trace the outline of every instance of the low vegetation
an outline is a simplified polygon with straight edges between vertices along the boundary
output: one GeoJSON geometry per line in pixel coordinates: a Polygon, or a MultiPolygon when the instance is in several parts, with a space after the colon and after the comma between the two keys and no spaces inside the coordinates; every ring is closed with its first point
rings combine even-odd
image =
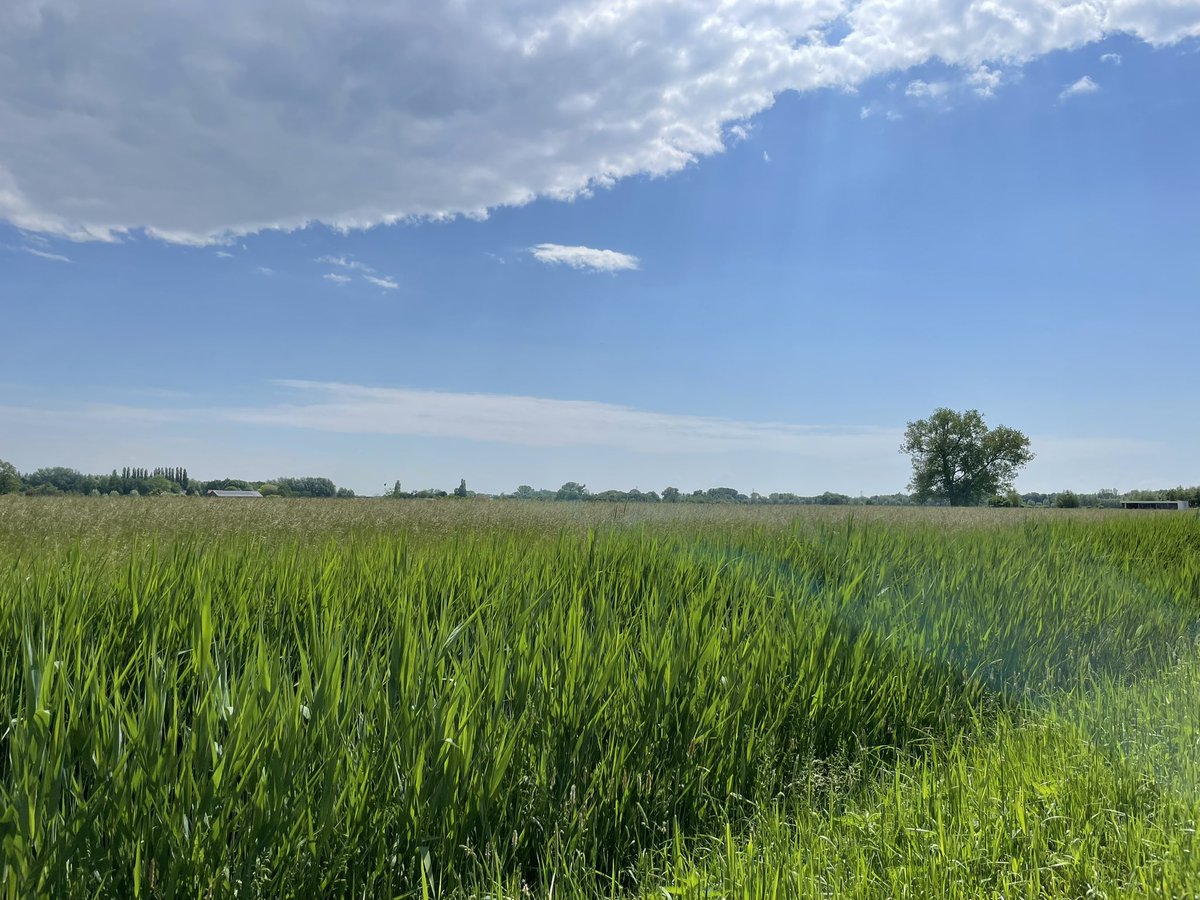
{"type": "Polygon", "coordinates": [[[7,897],[620,896],[1193,896],[1200,887],[1200,666],[1200,517],[1075,511],[649,506],[463,500],[422,503],[289,501],[237,503],[2,497],[0,511],[0,893],[7,897]]]}

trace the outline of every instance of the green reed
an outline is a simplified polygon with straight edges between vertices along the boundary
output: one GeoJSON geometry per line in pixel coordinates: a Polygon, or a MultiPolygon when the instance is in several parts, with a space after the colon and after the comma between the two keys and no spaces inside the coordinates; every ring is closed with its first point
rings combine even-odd
{"type": "Polygon", "coordinates": [[[264,502],[249,510],[189,501],[14,501],[0,507],[0,887],[5,896],[263,897],[699,893],[796,895],[1080,895],[1088,884],[1119,892],[1191,884],[1196,804],[1195,721],[1163,699],[1200,697],[1193,664],[1200,606],[1200,520],[1186,516],[1010,516],[935,510],[904,515],[655,513],[607,520],[577,504],[429,504],[264,502]]]}

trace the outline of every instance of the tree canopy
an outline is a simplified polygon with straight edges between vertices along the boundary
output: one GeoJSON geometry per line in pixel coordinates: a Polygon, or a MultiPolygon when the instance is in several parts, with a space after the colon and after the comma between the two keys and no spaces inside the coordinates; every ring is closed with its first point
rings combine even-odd
{"type": "Polygon", "coordinates": [[[989,430],[980,413],[975,409],[959,412],[946,408],[938,408],[927,418],[908,423],[901,451],[912,458],[913,476],[909,486],[916,501],[945,500],[952,506],[977,505],[1010,488],[1019,469],[1034,458],[1028,437],[1018,430],[1001,426],[989,430]]]}
{"type": "Polygon", "coordinates": [[[22,481],[19,474],[14,465],[4,460],[0,460],[0,494],[10,493],[14,493],[21,490],[22,486],[22,481]]]}

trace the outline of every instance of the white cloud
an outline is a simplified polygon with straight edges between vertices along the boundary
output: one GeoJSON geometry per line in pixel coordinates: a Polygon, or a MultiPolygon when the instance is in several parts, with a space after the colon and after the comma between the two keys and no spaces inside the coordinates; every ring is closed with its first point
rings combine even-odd
{"type": "Polygon", "coordinates": [[[219,250],[214,254],[219,258],[233,258],[233,254],[226,251],[219,250]]]}
{"type": "Polygon", "coordinates": [[[919,79],[910,82],[906,87],[905,95],[911,98],[933,100],[943,97],[949,91],[949,84],[945,82],[936,82],[930,83],[919,79]]]}
{"type": "MultiPolygon", "coordinates": [[[[376,269],[356,259],[342,255],[324,255],[316,258],[316,262],[328,264],[359,273],[361,278],[369,283],[387,290],[398,290],[399,284],[390,276],[377,274],[376,269]]],[[[330,273],[322,277],[340,284],[349,283],[351,277],[330,273]]]]}
{"type": "MultiPolygon", "coordinates": [[[[61,416],[137,426],[183,423],[228,424],[295,428],[334,433],[452,438],[535,447],[597,446],[652,453],[698,453],[736,451],[773,451],[828,458],[869,457],[882,452],[892,456],[901,439],[900,428],[795,425],[654,412],[605,402],[562,400],[527,396],[388,388],[286,379],[276,383],[290,395],[283,401],[269,406],[205,408],[92,405],[68,411],[37,410],[42,418],[61,416]]],[[[0,408],[0,413],[15,414],[21,410],[0,408]]]]}
{"type": "MultiPolygon", "coordinates": [[[[283,380],[279,397],[253,405],[202,404],[198,399],[172,395],[114,405],[69,401],[40,396],[5,395],[11,405],[0,404],[0,431],[10,437],[5,454],[22,469],[57,463],[100,472],[129,460],[182,459],[200,477],[239,475],[265,478],[282,473],[323,474],[362,491],[376,491],[394,481],[398,438],[415,438],[402,444],[408,485],[455,484],[464,473],[474,488],[510,490],[521,482],[552,487],[570,479],[611,487],[732,484],[743,489],[883,493],[902,489],[910,473],[898,449],[902,427],[802,425],[650,411],[616,404],[499,394],[465,393],[283,380]],[[441,439],[455,440],[452,453],[441,439]]],[[[1020,490],[1091,490],[1108,484],[1128,488],[1187,483],[1195,460],[1178,445],[1103,435],[1056,435],[1032,434],[1037,457],[1018,482],[1020,490]]]]}
{"type": "Polygon", "coordinates": [[[274,270],[272,268],[263,266],[257,266],[256,271],[263,275],[269,276],[274,274],[274,270]]]}
{"type": "Polygon", "coordinates": [[[1099,90],[1099,84],[1093,80],[1090,76],[1085,75],[1064,89],[1059,95],[1059,99],[1068,99],[1071,97],[1095,92],[1099,90]]]}
{"type": "Polygon", "coordinates": [[[536,259],[546,264],[564,264],[574,268],[605,272],[613,272],[638,269],[640,261],[637,257],[611,250],[590,248],[585,246],[568,246],[550,243],[543,243],[529,249],[536,259]]]}
{"type": "Polygon", "coordinates": [[[25,246],[20,248],[23,252],[48,260],[69,263],[73,261],[66,256],[61,254],[32,247],[25,246]]]}
{"type": "Polygon", "coordinates": [[[878,103],[870,103],[860,108],[860,120],[864,120],[882,115],[885,120],[889,122],[896,122],[900,121],[904,118],[898,111],[884,106],[878,103]]]}
{"type": "Polygon", "coordinates": [[[995,91],[1000,85],[1002,81],[1002,75],[1000,71],[981,64],[971,74],[967,76],[966,83],[978,96],[989,98],[993,96],[995,91]]]}
{"type": "Polygon", "coordinates": [[[351,281],[351,277],[335,273],[327,273],[322,276],[325,280],[327,280],[339,285],[345,284],[351,281]]]}
{"type": "Polygon", "coordinates": [[[768,153],[765,149],[762,154],[762,158],[765,163],[771,163],[771,158],[768,153]]]}
{"type": "Polygon", "coordinates": [[[1122,62],[1122,57],[1120,54],[1111,52],[1102,54],[1099,58],[1102,63],[1110,63],[1116,65],[1120,65],[1122,62]]]}
{"type": "Polygon", "coordinates": [[[351,229],[424,217],[485,214],[494,207],[578,196],[631,175],[667,175],[722,149],[735,130],[787,90],[845,89],[934,60],[971,72],[988,63],[1011,65],[1122,32],[1161,46],[1200,34],[1200,3],[1190,0],[732,0],[717,4],[700,0],[525,0],[521,2],[387,3],[374,0],[347,7],[317,2],[191,0],[149,5],[134,1],[27,0],[0,5],[0,217],[21,228],[81,240],[118,240],[132,228],[181,243],[206,243],[268,228],[293,229],[315,222],[351,229]]]}
{"type": "Polygon", "coordinates": [[[375,269],[355,259],[341,255],[337,256],[328,255],[315,258],[316,262],[329,264],[348,269],[371,274],[375,273],[375,269]]]}
{"type": "Polygon", "coordinates": [[[365,274],[361,277],[368,282],[382,288],[389,290],[396,290],[399,286],[398,282],[387,276],[379,277],[369,274],[365,274]]]}

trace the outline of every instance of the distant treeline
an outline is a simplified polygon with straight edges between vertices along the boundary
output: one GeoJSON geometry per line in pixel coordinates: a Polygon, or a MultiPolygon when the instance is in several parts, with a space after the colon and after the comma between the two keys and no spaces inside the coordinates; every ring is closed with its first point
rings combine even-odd
{"type": "MultiPolygon", "coordinates": [[[[0,493],[23,493],[29,495],[203,495],[212,490],[256,490],[268,497],[317,498],[353,498],[355,493],[324,477],[281,477],[264,482],[231,478],[208,480],[191,479],[185,467],[160,467],[152,469],[129,467],[104,475],[89,475],[67,467],[48,467],[24,474],[0,459],[0,493]]],[[[767,505],[824,505],[921,506],[907,493],[859,496],[830,492],[809,496],[791,493],[747,494],[731,487],[713,487],[688,493],[670,485],[659,491],[623,490],[590,491],[584,483],[567,482],[554,491],[520,484],[514,492],[491,495],[468,490],[465,479],[451,491],[435,488],[405,491],[398,480],[384,496],[390,499],[487,498],[535,501],[574,501],[624,503],[705,503],[767,505]]],[[[1200,486],[1121,492],[1113,489],[1081,494],[1071,491],[1019,494],[1014,491],[990,499],[989,505],[1000,507],[1116,508],[1122,500],[1187,500],[1191,506],[1200,507],[1200,486]]]]}
{"type": "Polygon", "coordinates": [[[1123,500],[1187,500],[1190,506],[1200,507],[1200,486],[1185,487],[1179,486],[1173,488],[1154,490],[1139,490],[1120,492],[1114,489],[1100,491],[1093,493],[1077,493],[1069,490],[1053,493],[1040,493],[1034,492],[1018,495],[1019,503],[1011,502],[1012,496],[993,498],[991,506],[1016,506],[1072,508],[1118,508],[1123,500]]]}
{"type": "Polygon", "coordinates": [[[265,496],[304,497],[354,497],[354,492],[347,488],[338,488],[330,479],[321,477],[283,477],[268,481],[249,481],[231,478],[208,480],[191,479],[184,467],[159,467],[152,469],[129,467],[103,475],[86,474],[68,467],[47,467],[28,473],[19,473],[11,465],[0,460],[0,493],[23,493],[29,495],[53,495],[57,494],[154,496],[163,495],[204,495],[210,490],[257,490],[265,496]]]}

